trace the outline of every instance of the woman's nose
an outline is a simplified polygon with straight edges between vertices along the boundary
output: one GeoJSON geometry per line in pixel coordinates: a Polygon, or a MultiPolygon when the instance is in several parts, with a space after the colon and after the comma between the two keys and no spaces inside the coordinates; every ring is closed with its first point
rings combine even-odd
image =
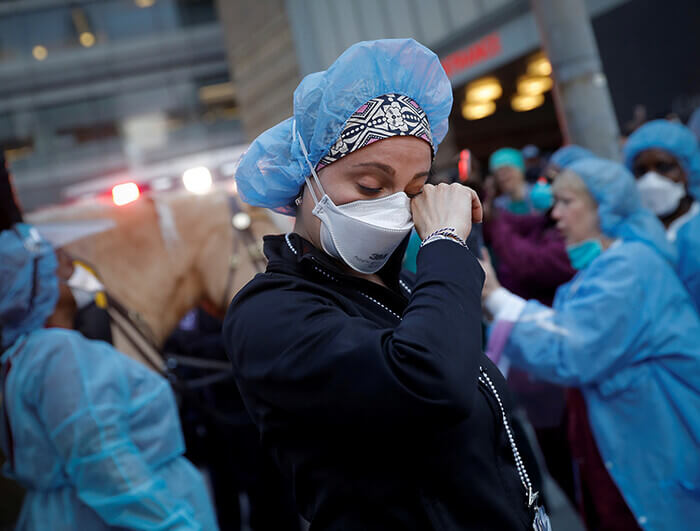
{"type": "Polygon", "coordinates": [[[555,202],[554,206],[551,213],[553,219],[557,220],[561,219],[561,209],[558,202],[555,202]]]}

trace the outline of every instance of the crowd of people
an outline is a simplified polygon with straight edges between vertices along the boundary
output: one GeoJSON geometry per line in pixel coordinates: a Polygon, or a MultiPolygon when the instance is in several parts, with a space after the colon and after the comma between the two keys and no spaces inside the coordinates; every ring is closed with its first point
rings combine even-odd
{"type": "Polygon", "coordinates": [[[297,529],[310,523],[312,530],[552,529],[544,483],[550,475],[577,508],[588,530],[691,530],[700,520],[700,151],[694,131],[679,123],[659,119],[642,125],[624,142],[623,163],[602,159],[581,146],[567,145],[545,158],[535,146],[504,147],[492,153],[478,193],[466,182],[430,184],[431,166],[447,130],[453,89],[436,55],[413,39],[367,41],[351,47],[326,71],[307,76],[294,91],[294,116],[261,134],[245,153],[236,172],[237,190],[245,202],[296,217],[293,232],[264,238],[267,269],[236,295],[223,322],[199,309],[169,339],[167,348],[193,357],[230,358],[233,377],[198,397],[239,420],[228,423],[213,415],[204,419],[187,399],[178,401],[167,380],[112,348],[103,310],[84,294],[101,286],[89,268],[72,263],[23,220],[6,171],[1,180],[0,237],[0,445],[6,461],[4,472],[27,490],[16,529],[164,529],[193,530],[239,529],[243,511],[253,512],[252,529],[297,529]],[[238,492],[247,491],[248,509],[239,506],[238,492]],[[537,438],[525,437],[531,425],[537,438]]]}
{"type": "MultiPolygon", "coordinates": [[[[524,228],[507,211],[497,213],[491,241],[495,256],[502,261],[494,268],[486,254],[483,261],[488,275],[483,294],[485,310],[493,319],[486,352],[507,369],[511,364],[537,380],[528,382],[537,389],[540,379],[567,388],[564,420],[568,434],[570,458],[549,465],[556,478],[567,477],[555,466],[575,464],[575,497],[590,529],[658,528],[661,521],[671,529],[682,529],[699,514],[698,493],[692,488],[697,476],[686,456],[696,454],[698,391],[698,295],[695,277],[700,267],[696,236],[686,235],[697,221],[695,188],[700,180],[700,152],[692,132],[677,122],[654,121],[640,127],[629,139],[624,149],[626,166],[597,158],[576,145],[563,148],[553,154],[547,173],[554,175],[552,200],[547,211],[533,214],[542,227],[555,226],[559,235],[552,235],[551,246],[542,245],[542,232],[515,234],[513,247],[499,238],[502,223],[524,228]],[[664,497],[664,511],[658,511],[650,501],[656,496],[664,497]],[[685,470],[675,482],[667,479],[679,470],[685,470]],[[532,279],[531,270],[536,269],[542,282],[532,279]]],[[[513,388],[526,405],[542,395],[518,393],[517,379],[513,388]]],[[[546,457],[557,456],[557,448],[550,454],[547,434],[540,441],[546,457]]],[[[523,183],[522,162],[510,168],[523,183]]],[[[535,411],[552,411],[551,403],[538,402],[535,411]]],[[[491,157],[498,183],[502,179],[491,157]]]]}

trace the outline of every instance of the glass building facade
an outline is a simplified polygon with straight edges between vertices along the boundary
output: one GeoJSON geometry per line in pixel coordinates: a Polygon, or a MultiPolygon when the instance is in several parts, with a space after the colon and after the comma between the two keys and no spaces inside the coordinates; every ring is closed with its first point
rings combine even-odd
{"type": "Polygon", "coordinates": [[[75,190],[90,189],[90,183],[107,183],[127,178],[139,180],[153,174],[153,168],[178,158],[224,150],[243,142],[233,87],[229,75],[222,35],[213,0],[17,0],[0,2],[0,141],[25,210],[67,200],[75,190]]]}

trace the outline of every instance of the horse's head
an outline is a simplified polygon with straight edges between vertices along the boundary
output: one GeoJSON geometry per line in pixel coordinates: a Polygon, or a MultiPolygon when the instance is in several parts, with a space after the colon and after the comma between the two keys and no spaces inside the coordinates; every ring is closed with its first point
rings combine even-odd
{"type": "Polygon", "coordinates": [[[258,272],[254,261],[263,235],[278,231],[262,210],[247,210],[251,218],[251,229],[255,242],[252,246],[244,240],[243,234],[232,226],[232,214],[229,194],[218,190],[206,195],[196,196],[182,192],[175,192],[121,207],[108,203],[56,208],[34,217],[30,222],[83,221],[93,223],[98,219],[114,221],[114,228],[87,237],[66,246],[67,253],[92,265],[109,293],[131,311],[138,314],[151,330],[155,342],[161,345],[187,311],[203,303],[222,316],[233,295],[258,272]]]}
{"type": "Polygon", "coordinates": [[[234,197],[227,196],[226,200],[227,208],[226,214],[227,223],[219,225],[206,236],[196,261],[196,268],[202,283],[206,306],[212,313],[222,316],[236,293],[257,273],[265,268],[265,260],[262,250],[262,235],[278,232],[278,228],[264,210],[244,206],[234,197]]]}

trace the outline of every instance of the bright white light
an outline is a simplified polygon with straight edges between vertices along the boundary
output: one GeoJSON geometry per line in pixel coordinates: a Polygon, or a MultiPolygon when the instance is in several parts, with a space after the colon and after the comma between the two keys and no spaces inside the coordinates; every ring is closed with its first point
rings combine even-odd
{"type": "Polygon", "coordinates": [[[232,220],[232,224],[236,229],[241,230],[245,230],[250,227],[251,223],[251,218],[247,213],[243,212],[239,212],[233,216],[232,220]]]}
{"type": "Polygon", "coordinates": [[[122,206],[137,200],[140,195],[140,191],[136,183],[132,182],[125,183],[114,186],[112,190],[112,196],[114,204],[118,206],[122,206]]]}
{"type": "Polygon", "coordinates": [[[211,174],[208,168],[202,166],[189,169],[184,172],[182,178],[185,189],[193,194],[202,195],[207,193],[211,190],[213,181],[211,174]]]}

